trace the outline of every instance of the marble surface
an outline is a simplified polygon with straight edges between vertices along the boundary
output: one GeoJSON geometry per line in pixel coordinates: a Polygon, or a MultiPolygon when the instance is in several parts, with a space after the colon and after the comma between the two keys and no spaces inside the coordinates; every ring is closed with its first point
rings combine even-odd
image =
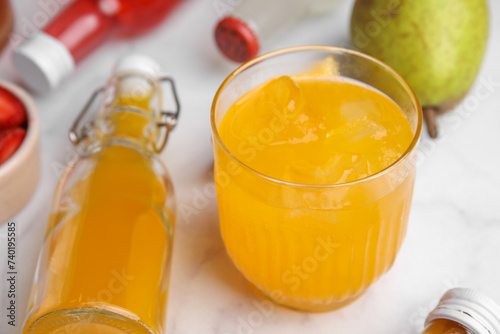
{"type": "MultiPolygon", "coordinates": [[[[82,63],[75,75],[53,94],[36,98],[42,122],[42,177],[36,193],[26,208],[13,219],[18,225],[18,249],[17,322],[15,328],[6,324],[6,225],[0,227],[0,334],[20,334],[38,253],[41,247],[52,195],[61,167],[66,165],[73,152],[66,135],[76,113],[85,102],[92,91],[106,80],[117,57],[130,52],[140,52],[155,57],[167,72],[174,76],[177,82],[183,109],[180,122],[161,157],[171,172],[180,205],[191,209],[191,215],[181,214],[177,222],[166,334],[203,334],[352,333],[420,333],[425,317],[445,290],[456,286],[465,286],[481,290],[500,303],[500,209],[500,61],[500,1],[491,0],[491,33],[487,55],[475,86],[468,98],[450,116],[440,119],[442,137],[433,142],[424,134],[421,141],[418,174],[407,236],[398,258],[390,272],[374,285],[356,302],[338,311],[319,314],[300,313],[276,306],[263,313],[260,306],[264,300],[237,271],[226,254],[219,232],[216,199],[204,194],[202,202],[192,200],[210,186],[210,170],[213,163],[209,114],[212,97],[222,81],[236,66],[222,59],[213,45],[212,29],[220,14],[220,3],[230,7],[236,1],[222,0],[192,0],[185,3],[159,28],[145,37],[131,41],[115,41],[107,44],[82,63]]],[[[348,21],[352,0],[348,0],[337,12],[299,25],[266,47],[265,51],[288,46],[315,44],[348,46],[348,21]]],[[[14,7],[18,18],[16,31],[19,35],[44,7],[44,3],[65,3],[53,0],[14,0],[14,7]]],[[[0,57],[0,77],[17,81],[10,59],[10,49],[0,57]]]]}

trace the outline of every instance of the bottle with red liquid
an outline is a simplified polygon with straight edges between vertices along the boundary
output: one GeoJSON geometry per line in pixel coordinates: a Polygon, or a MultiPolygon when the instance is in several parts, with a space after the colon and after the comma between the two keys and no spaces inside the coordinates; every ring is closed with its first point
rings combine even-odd
{"type": "Polygon", "coordinates": [[[38,93],[45,93],[55,88],[74,71],[75,65],[109,37],[130,38],[144,33],[151,29],[161,22],[181,0],[75,0],[41,31],[33,35],[19,46],[14,55],[14,64],[26,85],[38,93]]]}
{"type": "Polygon", "coordinates": [[[229,59],[238,62],[244,62],[253,58],[259,54],[263,45],[273,36],[275,36],[288,30],[295,24],[308,17],[312,17],[330,12],[336,9],[344,0],[244,0],[240,5],[235,8],[233,12],[221,19],[216,26],[215,31],[215,41],[221,53],[229,59]]]}

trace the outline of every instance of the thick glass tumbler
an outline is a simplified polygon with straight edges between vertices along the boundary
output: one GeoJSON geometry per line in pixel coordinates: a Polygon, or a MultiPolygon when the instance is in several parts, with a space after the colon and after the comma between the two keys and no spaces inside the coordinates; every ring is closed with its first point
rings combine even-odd
{"type": "MultiPolygon", "coordinates": [[[[285,306],[308,311],[324,311],[338,308],[354,300],[392,266],[406,233],[415,176],[416,149],[422,126],[422,115],[419,103],[411,89],[399,75],[386,65],[364,54],[346,49],[327,47],[298,47],[274,52],[254,59],[237,69],[223,82],[216,95],[212,106],[211,121],[214,139],[215,163],[215,176],[218,199],[221,231],[226,248],[236,266],[246,278],[271,299],[285,306]],[[369,176],[349,182],[319,185],[294,183],[271,177],[243,163],[236,153],[229,150],[220,133],[220,124],[229,108],[245,94],[273,78],[303,74],[320,61],[332,56],[337,65],[337,75],[348,81],[354,81],[374,89],[392,100],[407,118],[413,137],[406,151],[387,167],[369,176]]],[[[356,132],[345,134],[355,136],[356,132]]]]}

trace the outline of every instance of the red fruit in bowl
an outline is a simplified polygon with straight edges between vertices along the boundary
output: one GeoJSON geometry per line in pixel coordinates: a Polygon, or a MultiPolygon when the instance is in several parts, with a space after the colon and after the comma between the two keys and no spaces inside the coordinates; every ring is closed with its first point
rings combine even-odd
{"type": "Polygon", "coordinates": [[[19,147],[23,141],[26,134],[26,131],[22,128],[13,128],[9,129],[0,131],[0,165],[9,159],[16,151],[19,147]]]}
{"type": "Polygon", "coordinates": [[[26,111],[24,106],[16,96],[5,88],[0,87],[0,130],[19,126],[23,124],[26,120],[26,111]]]}

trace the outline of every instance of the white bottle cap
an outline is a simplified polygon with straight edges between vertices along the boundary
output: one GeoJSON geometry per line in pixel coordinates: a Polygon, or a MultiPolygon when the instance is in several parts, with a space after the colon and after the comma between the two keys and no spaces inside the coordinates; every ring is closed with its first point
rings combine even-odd
{"type": "MultiPolygon", "coordinates": [[[[115,66],[114,71],[115,74],[126,73],[138,73],[146,75],[153,78],[157,78],[160,72],[160,65],[154,60],[147,56],[139,54],[130,54],[120,59],[115,66]]],[[[151,94],[153,88],[152,84],[147,78],[135,75],[123,78],[120,82],[119,87],[122,94],[137,96],[147,96],[151,94]]]]}
{"type": "Polygon", "coordinates": [[[426,327],[433,321],[437,319],[446,319],[454,321],[461,324],[471,330],[476,334],[491,334],[500,333],[500,306],[487,297],[473,290],[465,288],[454,288],[445,293],[436,307],[429,315],[426,320],[426,327]]]}
{"type": "Polygon", "coordinates": [[[134,72],[139,72],[147,74],[154,77],[158,77],[160,70],[160,66],[156,61],[149,57],[144,55],[138,54],[131,54],[123,57],[119,60],[115,66],[114,73],[127,72],[129,71],[134,72]]]}
{"type": "Polygon", "coordinates": [[[53,37],[43,32],[37,32],[21,44],[15,52],[13,60],[16,68],[23,81],[28,87],[37,92],[43,94],[49,92],[55,88],[67,77],[74,71],[75,65],[74,59],[66,47],[59,41],[53,37]]]}

